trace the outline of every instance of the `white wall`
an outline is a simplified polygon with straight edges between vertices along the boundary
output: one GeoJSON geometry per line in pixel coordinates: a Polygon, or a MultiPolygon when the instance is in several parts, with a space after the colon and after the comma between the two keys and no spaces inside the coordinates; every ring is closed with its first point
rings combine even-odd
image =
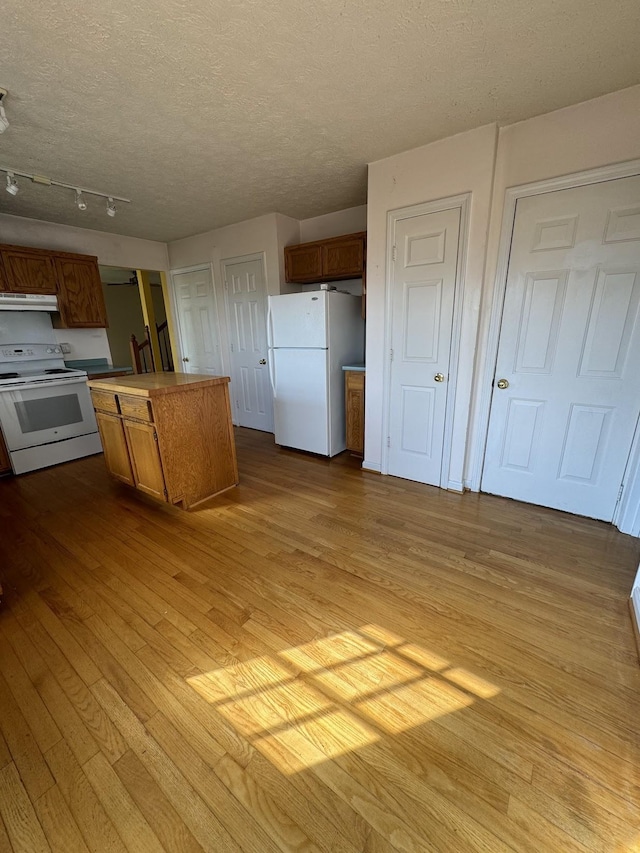
{"type": "Polygon", "coordinates": [[[300,238],[298,242],[310,242],[367,230],[367,205],[362,205],[299,221],[299,232],[300,238]]]}
{"type": "MultiPolygon", "coordinates": [[[[18,245],[72,252],[97,256],[100,264],[135,269],[169,270],[167,244],[158,242],[20,217],[0,213],[0,242],[18,245]]],[[[56,331],[58,340],[68,342],[73,350],[68,359],[105,358],[112,360],[106,332],[102,330],[69,329],[56,331]]]]}
{"type": "Polygon", "coordinates": [[[301,242],[300,233],[300,223],[299,221],[280,214],[275,214],[276,219],[277,241],[277,247],[279,263],[279,273],[280,293],[285,293],[296,292],[300,290],[299,286],[290,284],[285,281],[284,248],[290,245],[294,245],[301,242]]]}
{"type": "Polygon", "coordinates": [[[487,226],[489,215],[497,136],[496,126],[490,125],[370,164],[369,171],[367,257],[367,333],[366,356],[367,373],[365,458],[364,467],[380,471],[383,455],[383,380],[385,363],[387,214],[390,210],[467,193],[471,194],[468,245],[464,274],[465,282],[457,392],[454,409],[452,456],[450,479],[452,487],[461,488],[462,484],[479,308],[484,270],[487,226]]]}
{"type": "MultiPolygon", "coordinates": [[[[386,217],[390,210],[470,191],[472,200],[461,344],[460,368],[454,412],[451,485],[468,484],[481,459],[487,422],[478,405],[480,390],[494,355],[486,350],[499,247],[505,191],[509,187],[640,158],[640,85],[606,96],[500,129],[490,126],[455,136],[369,165],[367,300],[367,380],[365,466],[378,471],[383,455],[383,389],[385,330],[386,217]]],[[[638,516],[637,508],[627,507],[629,517],[638,516]]],[[[640,477],[636,477],[638,498],[640,504],[640,477]]]]}
{"type": "Polygon", "coordinates": [[[219,322],[219,332],[222,363],[226,373],[230,373],[230,353],[226,318],[223,273],[223,260],[264,251],[267,295],[276,294],[292,289],[284,283],[284,269],[283,248],[287,241],[295,241],[298,233],[296,221],[276,213],[263,216],[169,243],[168,247],[171,270],[203,264],[212,264],[215,296],[219,322]]]}
{"type": "Polygon", "coordinates": [[[138,342],[144,341],[146,333],[138,286],[116,286],[103,283],[103,291],[110,324],[107,334],[113,365],[133,367],[130,348],[130,338],[132,333],[136,335],[138,342]]]}
{"type": "MultiPolygon", "coordinates": [[[[500,243],[505,193],[507,188],[640,158],[640,85],[630,88],[525,121],[500,129],[490,223],[487,244],[487,255],[474,387],[478,389],[483,381],[488,357],[494,360],[496,355],[488,354],[486,348],[500,243]]],[[[477,393],[473,401],[473,411],[466,470],[469,477],[479,470],[486,421],[478,406],[477,393]]],[[[638,482],[638,499],[640,503],[640,482],[638,482]]]]}

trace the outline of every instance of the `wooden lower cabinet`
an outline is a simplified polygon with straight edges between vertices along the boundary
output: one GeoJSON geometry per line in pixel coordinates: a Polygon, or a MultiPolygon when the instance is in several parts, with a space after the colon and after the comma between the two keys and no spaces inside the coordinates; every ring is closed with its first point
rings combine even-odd
{"type": "Polygon", "coordinates": [[[365,402],[365,373],[361,371],[345,371],[345,396],[346,418],[346,448],[355,454],[364,455],[364,424],[365,402]]]}
{"type": "Polygon", "coordinates": [[[12,472],[11,462],[8,451],[5,444],[3,436],[0,430],[0,475],[12,472]]]}
{"type": "Polygon", "coordinates": [[[107,469],[117,479],[157,499],[180,505],[186,509],[238,484],[238,474],[228,389],[228,377],[199,376],[192,374],[159,373],[133,375],[114,378],[89,380],[89,385],[102,441],[107,469]]]}
{"type": "Polygon", "coordinates": [[[167,493],[161,459],[159,451],[157,431],[153,425],[129,420],[123,420],[124,431],[129,452],[135,485],[140,490],[161,500],[167,500],[167,493]]]}
{"type": "Polygon", "coordinates": [[[106,466],[112,475],[128,485],[135,485],[123,420],[116,415],[96,410],[96,417],[104,452],[106,466]]]}

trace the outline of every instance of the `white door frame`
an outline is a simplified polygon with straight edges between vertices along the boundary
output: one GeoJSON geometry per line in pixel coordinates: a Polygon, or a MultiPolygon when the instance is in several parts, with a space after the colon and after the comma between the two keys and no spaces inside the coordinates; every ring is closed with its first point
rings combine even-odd
{"type": "MultiPolygon", "coordinates": [[[[229,306],[227,281],[226,278],[226,265],[255,261],[260,261],[263,273],[265,305],[264,304],[265,322],[267,315],[267,303],[268,299],[266,261],[266,257],[265,250],[253,253],[225,258],[220,259],[220,267],[221,277],[224,293],[225,315],[226,323],[227,339],[229,350],[229,372],[234,388],[238,385],[238,381],[233,372],[233,361],[230,350],[231,342],[231,320],[229,306]]],[[[273,392],[269,384],[272,413],[272,424],[273,422],[273,392]]],[[[237,427],[235,408],[232,405],[233,421],[237,427]]],[[[266,325],[265,326],[265,339],[268,343],[268,337],[266,325]]]]}
{"type": "Polygon", "coordinates": [[[470,205],[470,193],[418,204],[389,211],[387,215],[387,254],[385,290],[385,351],[383,385],[383,437],[381,473],[389,474],[389,450],[387,438],[389,434],[391,395],[391,362],[393,283],[394,246],[396,225],[401,220],[457,208],[460,209],[460,221],[451,342],[449,361],[448,382],[441,472],[439,487],[459,489],[457,484],[450,485],[449,476],[451,460],[453,421],[459,362],[459,354],[468,236],[470,205]]]}
{"type": "MultiPolygon", "coordinates": [[[[489,422],[494,379],[496,370],[503,309],[505,297],[512,237],[515,224],[517,199],[629,177],[640,175],[640,160],[634,160],[513,187],[506,189],[494,290],[491,299],[491,312],[485,361],[479,377],[480,381],[477,398],[479,434],[474,453],[475,463],[470,479],[471,491],[480,491],[489,429],[489,422]]],[[[640,536],[640,513],[634,513],[628,505],[634,491],[636,496],[636,503],[640,497],[640,437],[637,430],[625,476],[625,493],[616,508],[612,523],[625,532],[640,536]],[[634,524],[631,516],[635,517],[636,532],[623,527],[623,523],[634,524]]]]}
{"type": "Polygon", "coordinates": [[[181,365],[184,351],[180,327],[179,315],[176,290],[174,282],[174,276],[181,274],[201,271],[207,269],[209,270],[211,276],[213,303],[215,318],[215,332],[217,335],[222,373],[226,374],[225,363],[224,348],[221,344],[221,335],[219,310],[215,284],[215,278],[213,274],[213,267],[211,263],[203,263],[186,267],[171,269],[169,273],[171,281],[171,310],[173,313],[177,354],[180,359],[181,365]]]}

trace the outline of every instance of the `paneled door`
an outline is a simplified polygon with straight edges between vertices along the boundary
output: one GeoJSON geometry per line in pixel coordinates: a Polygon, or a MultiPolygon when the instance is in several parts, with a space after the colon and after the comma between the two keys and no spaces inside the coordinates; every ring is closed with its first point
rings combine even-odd
{"type": "Polygon", "coordinates": [[[220,352],[215,300],[210,266],[205,266],[193,270],[173,272],[172,276],[183,363],[176,365],[176,370],[180,372],[219,375],[223,373],[220,352]]]}
{"type": "Polygon", "coordinates": [[[392,308],[390,400],[388,447],[388,473],[397,476],[433,485],[441,485],[446,410],[449,384],[449,368],[458,255],[461,208],[447,210],[396,220],[391,282],[392,294],[392,308]]]}
{"type": "Polygon", "coordinates": [[[262,257],[249,260],[227,260],[223,264],[228,315],[232,371],[231,403],[235,422],[242,426],[269,432],[274,430],[272,394],[267,364],[266,309],[266,289],[262,257]]]}
{"type": "Polygon", "coordinates": [[[640,177],[631,177],[519,199],[516,208],[482,485],[482,490],[607,521],[613,518],[640,410],[640,177]]]}

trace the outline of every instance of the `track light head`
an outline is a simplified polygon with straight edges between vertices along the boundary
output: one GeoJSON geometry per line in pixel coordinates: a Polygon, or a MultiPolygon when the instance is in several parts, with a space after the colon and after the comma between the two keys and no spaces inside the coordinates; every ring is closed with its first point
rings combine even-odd
{"type": "Polygon", "coordinates": [[[111,217],[115,217],[117,210],[115,204],[112,197],[108,197],[106,209],[107,214],[111,217]]]}
{"type": "Polygon", "coordinates": [[[75,198],[76,204],[79,210],[84,211],[87,209],[87,204],[84,198],[81,190],[76,190],[75,193],[76,193],[75,198]]]}
{"type": "Polygon", "coordinates": [[[18,193],[20,188],[15,180],[14,174],[12,172],[8,172],[6,176],[6,191],[13,196],[16,196],[18,193]]]}

